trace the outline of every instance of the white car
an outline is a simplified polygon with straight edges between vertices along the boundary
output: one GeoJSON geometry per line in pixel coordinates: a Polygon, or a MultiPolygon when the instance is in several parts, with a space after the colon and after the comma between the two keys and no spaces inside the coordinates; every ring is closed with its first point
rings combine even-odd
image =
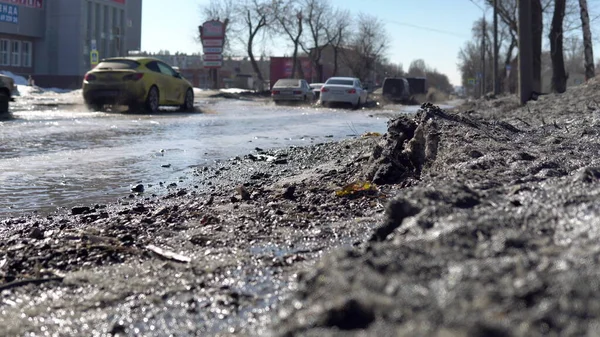
{"type": "Polygon", "coordinates": [[[348,77],[330,77],[321,88],[321,93],[320,98],[322,106],[326,106],[332,103],[350,103],[354,108],[358,108],[367,101],[368,92],[364,90],[360,81],[358,78],[348,77]]]}

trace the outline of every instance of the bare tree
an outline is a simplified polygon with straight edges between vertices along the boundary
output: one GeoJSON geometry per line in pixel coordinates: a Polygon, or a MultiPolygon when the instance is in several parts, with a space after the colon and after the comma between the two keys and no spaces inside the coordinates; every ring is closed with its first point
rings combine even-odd
{"type": "Polygon", "coordinates": [[[356,31],[351,41],[350,48],[343,53],[347,64],[355,76],[365,81],[373,73],[375,65],[380,62],[385,52],[389,45],[389,39],[386,33],[384,23],[376,17],[368,14],[359,13],[357,17],[357,24],[356,31]]]}
{"type": "Polygon", "coordinates": [[[590,22],[588,9],[587,0],[579,0],[580,14],[582,28],[583,34],[583,40],[585,60],[585,72],[586,80],[594,77],[595,75],[594,63],[593,50],[592,35],[590,26],[590,22]]]}
{"type": "Polygon", "coordinates": [[[282,0],[273,2],[275,16],[279,29],[290,39],[293,44],[292,65],[292,69],[291,78],[298,78],[296,77],[304,78],[305,76],[301,64],[299,66],[298,57],[298,52],[300,48],[300,42],[303,32],[303,17],[302,10],[297,0],[282,0]]]}
{"type": "Polygon", "coordinates": [[[327,37],[333,50],[333,59],[334,61],[333,76],[337,75],[339,67],[340,54],[344,44],[351,40],[350,36],[350,21],[352,21],[347,19],[352,16],[348,10],[337,9],[334,14],[334,20],[331,27],[326,30],[327,37]]]}
{"type": "Polygon", "coordinates": [[[405,74],[402,63],[393,63],[387,61],[387,60],[383,62],[382,61],[381,70],[381,74],[385,77],[393,77],[404,76],[405,74]]]}
{"type": "Polygon", "coordinates": [[[239,16],[242,18],[242,21],[246,31],[246,50],[252,66],[258,80],[258,86],[262,88],[265,82],[264,78],[253,51],[254,45],[259,36],[258,34],[267,30],[273,22],[274,18],[272,7],[272,1],[266,0],[242,0],[238,5],[239,16]]]}
{"type": "Polygon", "coordinates": [[[309,55],[312,64],[316,72],[316,81],[323,81],[323,69],[320,63],[322,55],[323,49],[332,42],[327,36],[327,31],[331,22],[332,10],[329,0],[303,0],[303,16],[308,27],[308,34],[307,38],[301,40],[300,45],[304,52],[309,55]]]}
{"type": "Polygon", "coordinates": [[[413,77],[424,77],[427,71],[429,70],[424,60],[422,59],[418,59],[411,61],[411,62],[408,68],[407,75],[413,77]]]}
{"type": "Polygon", "coordinates": [[[541,87],[542,81],[541,77],[542,61],[542,44],[544,27],[543,24],[543,8],[541,0],[531,0],[532,43],[533,73],[533,81],[532,90],[535,92],[541,93],[542,89],[541,87]]]}
{"type": "Polygon", "coordinates": [[[566,92],[566,87],[567,75],[565,69],[563,50],[563,21],[565,14],[566,0],[555,0],[554,12],[551,29],[549,36],[551,49],[552,69],[552,88],[554,92],[561,93],[566,92]]]}
{"type": "MultiPolygon", "coordinates": [[[[552,0],[531,0],[532,10],[531,23],[532,21],[532,35],[533,55],[533,90],[537,92],[541,92],[542,46],[544,27],[543,20],[544,14],[549,10],[552,0]]],[[[511,36],[516,38],[511,42],[511,46],[514,42],[514,49],[517,45],[516,35],[518,37],[518,0],[503,0],[497,2],[498,13],[501,20],[509,27],[511,36]]],[[[493,0],[485,0],[489,6],[493,5],[493,0]]],[[[509,63],[504,64],[509,66],[509,63]]]]}

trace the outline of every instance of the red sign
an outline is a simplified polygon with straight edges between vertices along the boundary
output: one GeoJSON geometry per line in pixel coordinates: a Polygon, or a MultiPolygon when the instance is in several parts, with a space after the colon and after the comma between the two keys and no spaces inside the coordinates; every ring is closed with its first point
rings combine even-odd
{"type": "Polygon", "coordinates": [[[210,20],[212,21],[207,21],[203,23],[202,28],[202,32],[201,36],[202,40],[213,38],[219,39],[223,39],[225,35],[225,30],[224,23],[214,20],[210,20]]]}
{"type": "Polygon", "coordinates": [[[20,5],[27,7],[40,9],[43,8],[43,0],[0,0],[0,2],[5,3],[20,5]]]}

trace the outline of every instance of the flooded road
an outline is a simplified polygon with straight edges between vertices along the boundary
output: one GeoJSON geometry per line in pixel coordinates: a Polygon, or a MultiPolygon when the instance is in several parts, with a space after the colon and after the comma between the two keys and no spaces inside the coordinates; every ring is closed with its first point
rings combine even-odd
{"type": "MultiPolygon", "coordinates": [[[[165,189],[159,182],[170,183],[179,181],[190,167],[204,165],[251,152],[256,146],[264,149],[324,142],[359,135],[365,132],[386,132],[387,115],[401,112],[393,109],[372,111],[367,109],[358,111],[309,107],[283,107],[260,101],[225,100],[195,102],[204,113],[187,113],[167,112],[151,115],[90,112],[77,105],[69,105],[73,96],[58,94],[54,97],[40,97],[38,102],[22,99],[15,104],[11,118],[0,122],[0,217],[30,213],[48,214],[58,208],[112,202],[129,194],[131,184],[143,183],[151,193],[165,189]]],[[[414,112],[417,107],[404,107],[405,112],[414,112]]]]}

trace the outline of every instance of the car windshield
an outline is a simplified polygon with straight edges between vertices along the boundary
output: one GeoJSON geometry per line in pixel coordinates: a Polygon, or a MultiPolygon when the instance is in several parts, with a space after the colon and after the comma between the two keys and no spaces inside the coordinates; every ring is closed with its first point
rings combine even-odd
{"type": "Polygon", "coordinates": [[[100,62],[96,67],[98,69],[134,69],[138,67],[139,63],[133,60],[125,59],[115,59],[111,60],[108,60],[100,62]]]}
{"type": "Polygon", "coordinates": [[[353,86],[354,84],[355,83],[351,80],[335,79],[329,79],[326,84],[338,85],[342,85],[353,86]]]}
{"type": "Polygon", "coordinates": [[[280,79],[282,80],[278,80],[275,84],[274,87],[300,87],[300,80],[294,79],[280,79]]]}

